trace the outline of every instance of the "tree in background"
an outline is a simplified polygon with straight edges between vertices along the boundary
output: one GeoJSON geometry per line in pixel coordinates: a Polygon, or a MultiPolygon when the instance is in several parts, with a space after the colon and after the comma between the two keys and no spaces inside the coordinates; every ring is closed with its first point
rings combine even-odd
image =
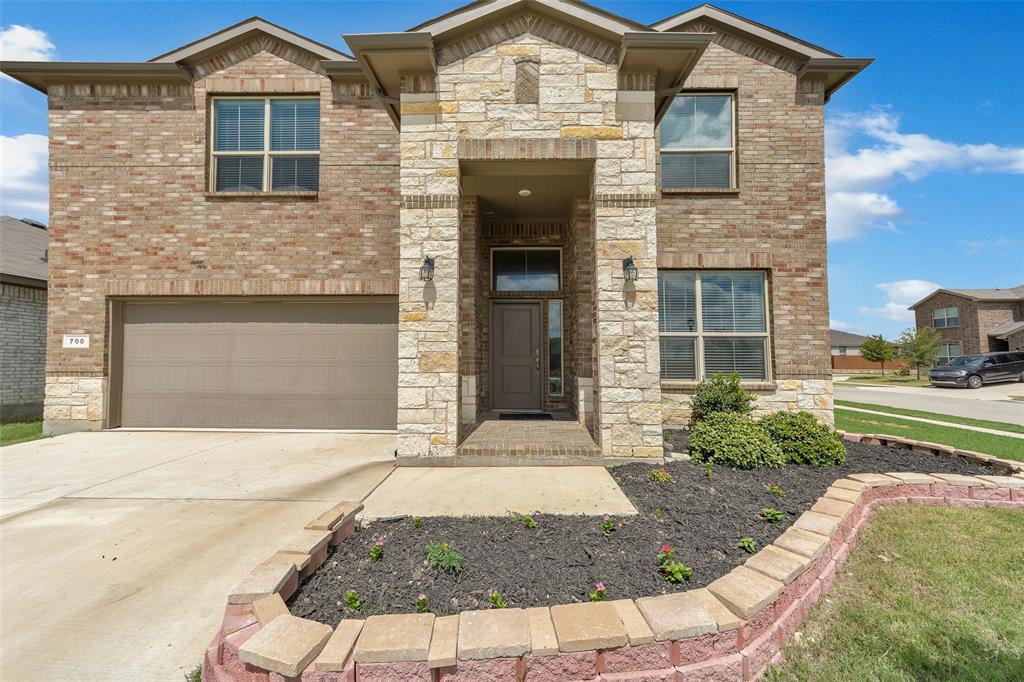
{"type": "Polygon", "coordinates": [[[926,326],[918,329],[908,328],[902,332],[898,341],[898,355],[908,366],[917,368],[917,378],[921,379],[921,368],[933,367],[939,356],[941,336],[934,328],[926,326]]]}
{"type": "Polygon", "coordinates": [[[881,374],[884,378],[885,367],[885,363],[893,360],[896,356],[896,347],[881,335],[871,335],[860,347],[861,356],[872,362],[877,362],[881,363],[881,374]]]}

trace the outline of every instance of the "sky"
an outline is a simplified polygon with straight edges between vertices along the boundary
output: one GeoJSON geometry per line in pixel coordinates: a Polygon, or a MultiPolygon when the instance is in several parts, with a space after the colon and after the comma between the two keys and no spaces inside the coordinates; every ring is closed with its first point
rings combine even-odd
{"type": "MultiPolygon", "coordinates": [[[[877,62],[842,88],[826,106],[826,154],[831,324],[834,328],[892,338],[914,321],[906,307],[937,288],[1007,287],[1024,284],[1024,52],[1024,2],[720,2],[717,6],[850,57],[873,57],[877,62]]],[[[156,0],[129,2],[2,1],[0,8],[0,60],[144,61],[255,14],[318,41],[347,52],[341,34],[404,30],[465,3],[448,0],[367,2],[175,2],[156,0]]],[[[42,94],[0,75],[0,213],[47,220],[46,103],[42,94]]],[[[643,23],[654,22],[694,6],[688,2],[591,0],[593,4],[643,23]]]]}

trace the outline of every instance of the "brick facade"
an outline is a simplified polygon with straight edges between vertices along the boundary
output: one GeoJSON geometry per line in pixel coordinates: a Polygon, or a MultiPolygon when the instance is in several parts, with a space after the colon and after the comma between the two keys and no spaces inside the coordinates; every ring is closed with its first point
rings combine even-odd
{"type": "Polygon", "coordinates": [[[43,289],[4,283],[0,285],[0,379],[0,422],[19,420],[39,419],[42,415],[45,377],[47,292],[43,289]]]}
{"type": "Polygon", "coordinates": [[[990,336],[990,331],[996,327],[1005,323],[1024,319],[1024,301],[980,301],[943,291],[940,291],[923,302],[914,309],[917,328],[933,326],[934,310],[942,308],[955,307],[959,308],[959,318],[957,327],[938,328],[943,344],[960,343],[962,355],[1018,349],[1024,339],[1019,334],[1004,340],[990,336]]]}

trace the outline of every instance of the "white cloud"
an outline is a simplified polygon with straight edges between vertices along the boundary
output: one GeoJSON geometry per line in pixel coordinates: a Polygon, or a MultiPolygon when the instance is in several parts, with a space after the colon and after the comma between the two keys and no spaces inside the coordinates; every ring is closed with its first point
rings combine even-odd
{"type": "Polygon", "coordinates": [[[879,283],[874,286],[886,295],[887,300],[882,307],[875,308],[862,306],[857,308],[858,314],[885,319],[898,322],[913,322],[915,313],[907,308],[940,287],[940,285],[929,281],[912,279],[883,283],[879,283]]]}
{"type": "Polygon", "coordinates": [[[48,148],[46,135],[23,134],[15,136],[0,135],[0,157],[3,161],[0,165],[0,213],[17,217],[46,217],[48,212],[48,148]]]}
{"type": "Polygon", "coordinates": [[[0,60],[27,61],[52,61],[56,56],[56,48],[44,31],[25,26],[14,24],[0,29],[0,60]]]}
{"type": "Polygon", "coordinates": [[[968,255],[973,256],[981,254],[983,251],[994,250],[999,250],[1016,245],[1014,241],[1006,239],[1000,238],[991,240],[962,240],[958,241],[958,245],[965,247],[968,255]]]}
{"type": "Polygon", "coordinates": [[[1001,147],[994,144],[957,144],[936,139],[924,134],[900,132],[900,118],[887,109],[879,108],[863,114],[839,114],[828,119],[826,126],[826,176],[829,236],[834,241],[852,239],[879,228],[892,229],[904,213],[896,201],[884,191],[898,181],[916,182],[933,173],[961,171],[977,173],[1024,173],[1024,147],[1001,147]],[[854,149],[859,141],[867,145],[854,149]]]}
{"type": "Polygon", "coordinates": [[[859,325],[854,324],[838,319],[830,318],[829,323],[830,329],[854,333],[863,333],[863,327],[859,325]]]}

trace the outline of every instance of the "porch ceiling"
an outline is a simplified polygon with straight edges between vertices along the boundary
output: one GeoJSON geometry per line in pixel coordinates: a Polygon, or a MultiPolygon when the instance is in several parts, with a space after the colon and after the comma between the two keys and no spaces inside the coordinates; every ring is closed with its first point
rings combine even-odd
{"type": "Polygon", "coordinates": [[[570,217],[573,199],[589,196],[592,165],[591,161],[554,160],[550,161],[468,161],[462,163],[462,193],[478,197],[482,214],[489,219],[502,220],[564,220],[570,217]],[[528,190],[530,194],[525,197],[519,194],[520,190],[528,190]]]}

